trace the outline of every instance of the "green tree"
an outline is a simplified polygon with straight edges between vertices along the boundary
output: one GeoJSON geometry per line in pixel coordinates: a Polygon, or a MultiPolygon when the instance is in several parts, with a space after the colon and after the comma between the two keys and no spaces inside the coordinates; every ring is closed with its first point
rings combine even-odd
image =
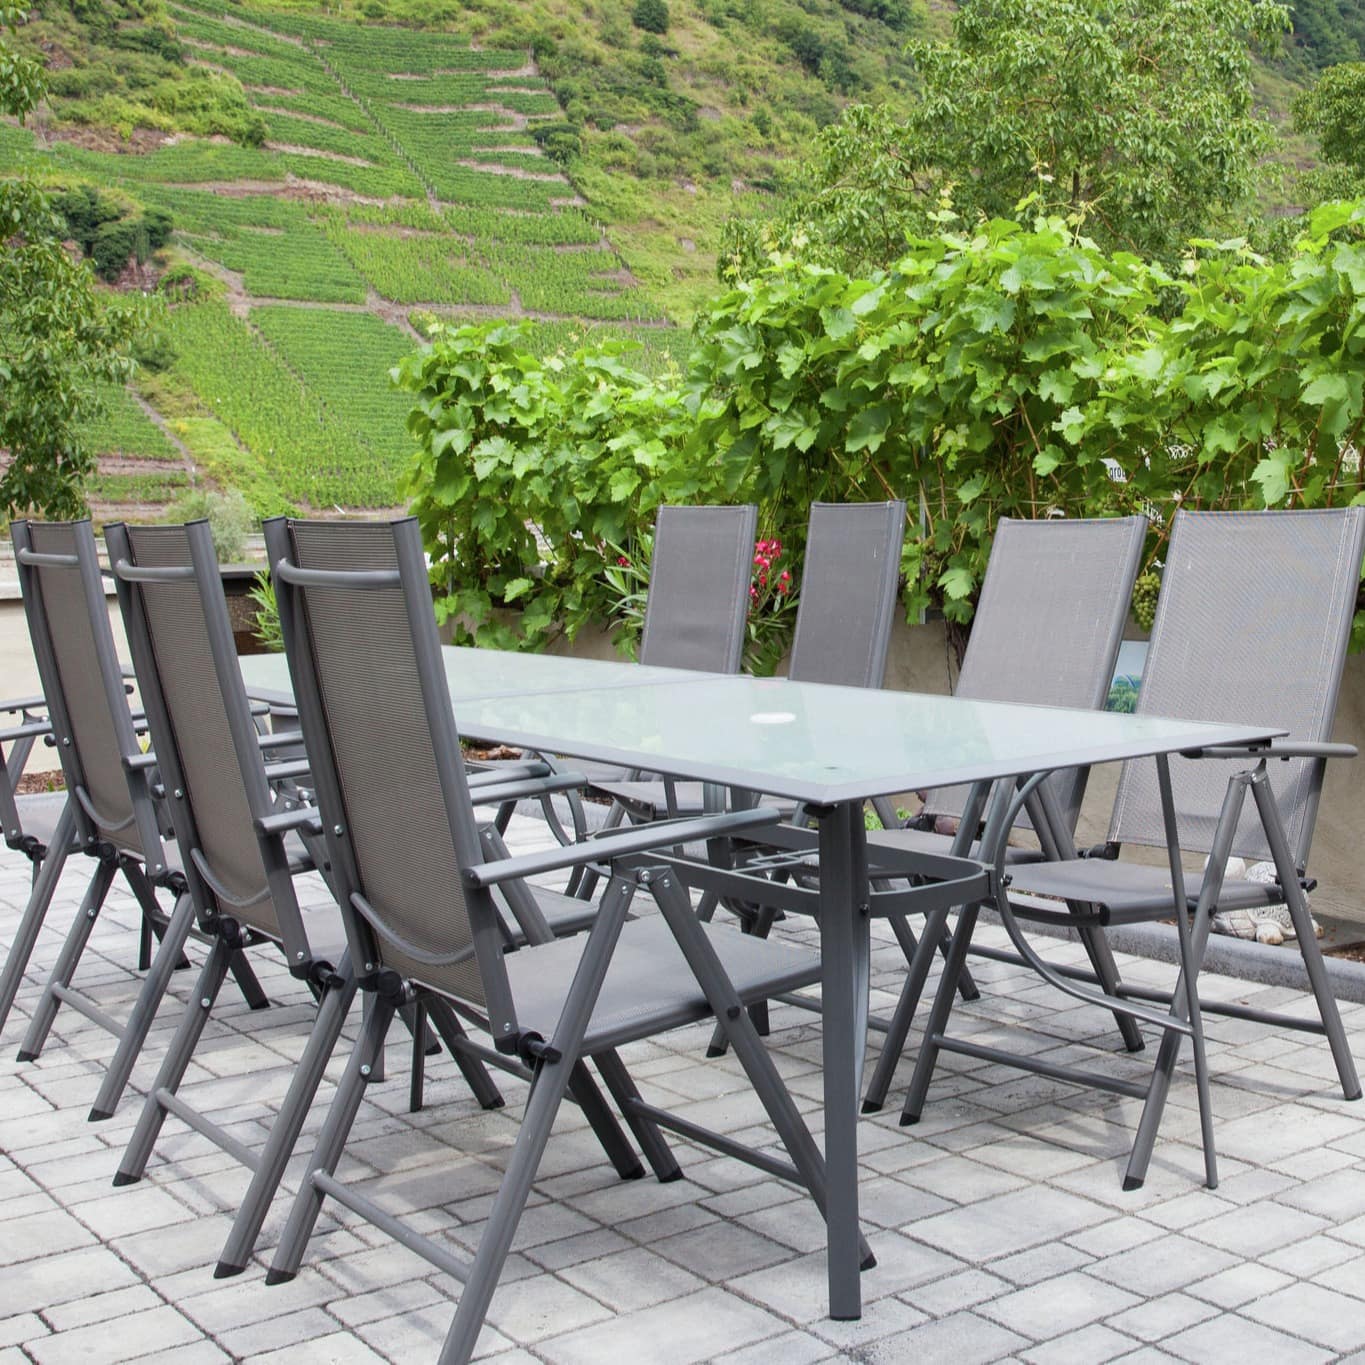
{"type": "Polygon", "coordinates": [[[1365,188],[1365,62],[1349,62],[1326,68],[1315,84],[1296,98],[1292,107],[1295,130],[1317,136],[1324,164],[1306,174],[1300,182],[1300,191],[1312,202],[1359,193],[1365,188]]]}
{"type": "MultiPolygon", "coordinates": [[[[79,426],[98,410],[95,382],[124,380],[132,367],[126,351],[146,315],[146,305],[100,297],[88,263],[71,259],[63,246],[64,220],[54,211],[48,198],[29,177],[0,179],[0,217],[4,240],[0,255],[0,446],[7,454],[0,480],[0,505],[9,515],[31,508],[58,518],[83,512],[82,482],[94,467],[94,456],[80,444],[79,426]]],[[[23,119],[43,98],[44,86],[39,64],[17,52],[7,32],[24,21],[23,7],[0,0],[0,112],[23,119]]]]}
{"type": "MultiPolygon", "coordinates": [[[[1044,211],[1079,216],[1102,247],[1171,258],[1190,236],[1215,233],[1252,195],[1274,132],[1253,110],[1251,42],[1273,40],[1288,24],[1283,6],[1257,0],[972,0],[955,11],[953,42],[912,42],[907,49],[917,73],[918,95],[907,116],[883,108],[855,107],[819,138],[804,194],[774,234],[778,241],[808,238],[831,263],[857,268],[887,264],[901,253],[907,232],[925,230],[945,198],[964,216],[1011,216],[1030,194],[1044,211]]],[[[739,259],[722,260],[722,270],[746,269],[761,257],[761,231],[733,231],[729,245],[739,259]]]]}

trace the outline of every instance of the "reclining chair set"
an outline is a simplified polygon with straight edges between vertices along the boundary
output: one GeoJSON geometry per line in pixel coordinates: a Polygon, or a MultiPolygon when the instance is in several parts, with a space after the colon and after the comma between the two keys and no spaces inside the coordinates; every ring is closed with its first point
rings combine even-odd
{"type": "MultiPolygon", "coordinates": [[[[416,523],[322,525],[276,519],[265,529],[307,760],[269,761],[299,735],[262,735],[240,678],[208,527],[107,528],[107,541],[152,746],[144,753],[113,647],[90,527],[16,524],[15,541],[49,715],[71,798],[51,832],[22,832],[9,781],[0,781],[7,839],[34,860],[34,891],[0,983],[13,1000],[64,859],[79,847],[97,869],[24,1044],[35,1055],[61,1002],[101,1016],[71,990],[71,977],[114,873],[122,870],[161,941],[121,1040],[91,1117],[112,1113],[188,936],[207,941],[208,954],[114,1179],[140,1179],[168,1113],[215,1141],[253,1172],[216,1273],[231,1276],[247,1265],[357,991],[367,1008],[266,1276],[273,1283],[296,1274],[324,1199],[336,1200],[464,1284],[442,1360],[470,1358],[562,1099],[577,1103],[620,1177],[643,1175],[636,1145],[660,1181],[683,1174],[664,1132],[736,1157],[803,1188],[824,1211],[824,1160],[762,1042],[770,1003],[819,981],[818,957],[769,935],[779,918],[817,913],[812,831],[794,811],[633,773],[594,775],[617,802],[605,831],[533,854],[509,857],[499,832],[513,801],[577,793],[589,778],[536,758],[475,773],[464,765],[416,523]],[[413,1028],[415,1093],[430,1022],[484,1108],[503,1104],[489,1067],[529,1081],[523,1120],[482,1239],[467,1263],[337,1177],[337,1167],[396,1015],[413,1028]],[[235,970],[250,1004],[264,1003],[243,954],[260,943],[276,947],[319,1002],[307,1045],[262,1150],[251,1150],[196,1111],[178,1091],[225,977],[235,970]],[[757,1152],[644,1100],[619,1052],[633,1042],[714,1017],[715,1048],[732,1047],[786,1153],[757,1152]],[[293,879],[321,871],[335,906],[304,914],[293,879]],[[549,891],[529,879],[569,873],[573,896],[549,891]],[[154,885],[177,896],[170,917],[156,905],[154,885]],[[740,916],[738,931],[710,918],[722,906],[740,916]]],[[[1217,1183],[1202,1014],[1218,1012],[1327,1035],[1346,1099],[1361,1092],[1305,904],[1306,861],[1326,759],[1355,752],[1329,736],[1359,576],[1365,511],[1176,515],[1139,712],[1268,723],[1290,734],[1267,749],[1209,752],[1124,767],[1109,843],[1077,860],[1073,840],[1086,775],[1078,770],[927,797],[922,820],[869,838],[868,904],[889,922],[907,958],[906,981],[864,1107],[882,1106],[936,951],[946,957],[901,1121],[917,1120],[941,1054],[957,1052],[1135,1096],[1145,1104],[1124,1187],[1142,1184],[1183,1036],[1192,1038],[1208,1184],[1217,1183]],[[1145,1086],[948,1036],[954,997],[976,995],[965,966],[981,909],[998,912],[1019,957],[1064,992],[1113,1012],[1129,1051],[1143,1049],[1142,1024],[1161,1036],[1152,1078],[1145,1086]],[[1286,899],[1319,1009],[1314,1021],[1201,1002],[1196,986],[1213,911],[1286,899]],[[1102,931],[1140,918],[1176,920],[1182,973],[1168,997],[1123,984],[1102,931]],[[1019,928],[1032,918],[1076,930],[1091,970],[1049,966],[1019,928]],[[1270,857],[1280,880],[1271,887],[1221,876],[1231,853],[1270,857]],[[1164,867],[1116,860],[1120,841],[1171,849],[1164,867]],[[1210,853],[1203,880],[1184,872],[1176,848],[1210,853]],[[927,916],[917,940],[906,917],[927,916]]],[[[1104,704],[1147,523],[1129,517],[1105,522],[1001,523],[958,688],[962,695],[1080,707],[1104,704]]],[[[863,686],[882,684],[905,507],[814,508],[793,675],[863,686]]],[[[668,509],[660,519],[643,662],[734,673],[740,664],[753,538],[753,509],[668,509]]],[[[32,702],[10,738],[20,747],[43,729],[32,702]]]]}

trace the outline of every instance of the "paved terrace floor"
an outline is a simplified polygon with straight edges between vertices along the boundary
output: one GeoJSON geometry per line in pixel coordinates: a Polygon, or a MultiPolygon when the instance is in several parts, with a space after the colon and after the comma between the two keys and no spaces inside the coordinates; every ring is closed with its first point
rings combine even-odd
{"type": "MultiPolygon", "coordinates": [[[[946,1056],[923,1123],[911,1131],[896,1126],[896,1108],[861,1124],[863,1210],[879,1265],[863,1279],[867,1311],[858,1324],[826,1321],[822,1227],[809,1201],[770,1177],[678,1142],[687,1180],[617,1182],[575,1112],[562,1114],[481,1341],[481,1359],[512,1362],[812,1362],[1160,1360],[1314,1362],[1349,1356],[1365,1347],[1365,1106],[1341,1102],[1325,1044],[1226,1021],[1209,1022],[1222,1182],[1216,1194],[1202,1190],[1192,1077],[1177,1084],[1146,1189],[1124,1195],[1119,1174],[1137,1115],[1137,1104],[946,1056]]],[[[349,1214],[330,1205],[296,1281],[268,1289],[263,1270],[288,1204],[277,1199],[257,1260],[235,1281],[210,1277],[246,1172],[172,1118],[144,1182],[115,1191],[110,1181],[139,1105],[132,1093],[112,1121],[85,1121],[112,1040],[67,1008],[37,1064],[9,1060],[80,889],[80,858],[72,861],[5,1040],[0,1072],[0,1364],[123,1361],[430,1361],[450,1322],[457,1285],[349,1214]]],[[[500,1076],[509,1108],[481,1112],[444,1056],[430,1059],[426,1111],[408,1115],[405,1063],[392,1047],[388,1083],[370,1086],[344,1166],[416,1225],[467,1251],[476,1243],[514,1133],[524,1087],[500,1076]]],[[[259,1145],[310,1022],[309,997],[274,961],[257,954],[274,1008],[251,1014],[228,987],[183,1092],[248,1144],[259,1145]]],[[[646,1095],[763,1144],[772,1140],[734,1062],[703,1060],[709,1029],[695,1028],[626,1052],[646,1095]]],[[[980,963],[981,1001],[956,1014],[974,1036],[1016,1039],[1036,1054],[1071,1058],[1087,1038],[1114,1047],[1099,1013],[1071,1007],[1019,969],[980,963]]],[[[135,995],[133,902],[117,894],[99,923],[79,977],[118,1015],[135,995]]],[[[782,1071],[819,1132],[820,1030],[812,1016],[777,1007],[771,1041],[782,1071]]],[[[8,943],[27,890],[26,864],[6,850],[0,865],[0,943],[8,943]]],[[[873,1005],[889,1009],[900,973],[894,941],[876,930],[873,1005]]],[[[1214,978],[1207,994],[1269,1005],[1295,997],[1214,978]]],[[[167,1003],[134,1082],[145,1087],[177,1012],[167,1003]]],[[[513,832],[518,849],[543,843],[543,825],[518,819],[513,832]]],[[[1170,969],[1125,958],[1124,975],[1158,983],[1170,969]]],[[[1347,1027],[1364,1052],[1365,1009],[1347,1008],[1347,1027]]],[[[172,991],[183,1002],[193,976],[178,973],[172,991]]],[[[300,1152],[321,1119],[316,1105],[300,1152]]],[[[1141,1064],[1110,1056],[1129,1075],[1141,1064]]]]}

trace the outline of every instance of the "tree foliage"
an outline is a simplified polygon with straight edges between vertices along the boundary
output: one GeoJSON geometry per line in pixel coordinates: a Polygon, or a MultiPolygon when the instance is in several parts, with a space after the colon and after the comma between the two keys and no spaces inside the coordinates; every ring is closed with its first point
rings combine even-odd
{"type": "Polygon", "coordinates": [[[1365,62],[1351,62],[1328,67],[1314,84],[1295,99],[1292,109],[1295,130],[1317,136],[1323,164],[1308,173],[1300,180],[1300,192],[1311,202],[1360,192],[1365,186],[1365,62]]]}
{"type": "MultiPolygon", "coordinates": [[[[0,448],[7,452],[0,484],[0,504],[9,514],[31,508],[61,518],[83,510],[82,482],[94,469],[94,457],[80,442],[79,427],[98,411],[95,381],[122,381],[132,366],[126,351],[146,311],[140,306],[100,298],[87,263],[73,260],[63,247],[63,222],[39,187],[23,176],[0,181],[0,232],[5,240],[0,255],[0,448]]],[[[36,63],[16,52],[6,31],[24,21],[21,7],[0,3],[0,111],[23,119],[43,97],[42,74],[36,63]]]]}
{"type": "MultiPolygon", "coordinates": [[[[917,71],[918,97],[904,117],[885,106],[854,108],[820,137],[804,194],[773,235],[778,243],[808,239],[816,256],[854,270],[887,264],[900,254],[907,232],[923,231],[941,200],[949,199],[966,218],[1008,216],[1025,196],[1035,195],[1047,211],[1083,215],[1087,232],[1104,246],[1169,257],[1193,234],[1211,231],[1253,194],[1259,159],[1271,144],[1271,129],[1252,109],[1250,40],[1272,41],[1288,20],[1283,6],[1251,0],[974,0],[955,11],[953,42],[913,42],[907,49],[917,71]]],[[[731,238],[730,276],[741,274],[762,258],[761,234],[737,230],[731,238]]]]}
{"type": "Polygon", "coordinates": [[[653,381],[627,368],[616,350],[587,350],[543,361],[526,354],[516,329],[460,328],[402,366],[402,382],[417,398],[408,426],[421,448],[410,489],[447,607],[482,642],[533,647],[604,612],[605,568],[665,501],[757,501],[769,530],[795,549],[811,502],[903,497],[923,513],[905,548],[907,610],[939,605],[952,621],[969,620],[998,517],[1154,512],[1148,564],[1158,562],[1173,510],[1365,503],[1360,451],[1365,434],[1365,202],[1323,205],[1286,260],[1260,258],[1239,241],[1193,243],[1174,270],[1127,252],[1106,253],[1059,217],[964,226],[948,215],[889,270],[859,277],[787,258],[719,297],[697,324],[694,346],[682,374],[653,381]],[[520,615],[496,620],[499,605],[520,615]]]}

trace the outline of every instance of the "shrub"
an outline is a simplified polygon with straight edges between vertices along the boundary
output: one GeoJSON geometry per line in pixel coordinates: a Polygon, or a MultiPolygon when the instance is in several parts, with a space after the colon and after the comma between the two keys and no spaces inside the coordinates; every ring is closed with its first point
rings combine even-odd
{"type": "Polygon", "coordinates": [[[247,538],[255,528],[255,520],[246,499],[240,491],[235,489],[224,492],[201,487],[193,490],[175,502],[168,510],[172,519],[184,522],[207,518],[217,556],[222,564],[241,560],[246,552],[247,538]]]}
{"type": "Polygon", "coordinates": [[[636,0],[632,15],[633,24],[642,31],[659,35],[667,33],[670,22],[670,16],[666,0],[636,0]]]}
{"type": "Polygon", "coordinates": [[[895,268],[862,279],[785,259],[719,297],[699,319],[683,375],[653,380],[626,367],[618,345],[542,361],[526,353],[525,332],[485,327],[446,332],[402,366],[402,383],[416,398],[408,429],[421,447],[410,486],[447,616],[464,614],[479,642],[532,647],[609,609],[604,573],[612,545],[629,545],[663,501],[752,501],[793,554],[810,502],[905,498],[922,516],[905,549],[907,611],[935,605],[955,624],[969,621],[998,517],[1093,516],[1145,511],[1153,518],[1145,569],[1158,567],[1174,509],[1340,505],[1365,499],[1365,201],[1322,205],[1287,260],[1264,260],[1238,242],[1193,244],[1179,276],[1126,252],[1107,255],[1063,220],[993,221],[964,230],[946,216],[935,235],[915,240],[895,268]],[[492,625],[495,605],[521,612],[514,625],[492,625]]]}

